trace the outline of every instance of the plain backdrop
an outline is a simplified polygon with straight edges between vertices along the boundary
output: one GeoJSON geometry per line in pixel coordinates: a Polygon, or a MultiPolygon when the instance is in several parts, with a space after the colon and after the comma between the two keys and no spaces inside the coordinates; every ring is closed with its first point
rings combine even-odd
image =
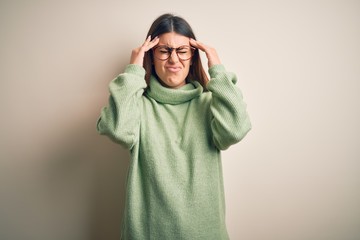
{"type": "Polygon", "coordinates": [[[360,2],[356,0],[269,0],[177,1],[90,1],[0,0],[0,240],[119,240],[124,200],[126,172],[129,164],[129,155],[123,148],[96,133],[95,126],[101,107],[108,103],[108,84],[129,62],[131,50],[142,43],[153,20],[161,14],[171,12],[180,15],[190,22],[199,40],[216,48],[223,63],[228,70],[237,73],[239,80],[237,84],[242,90],[252,122],[253,128],[244,140],[223,153],[228,230],[232,240],[356,240],[360,239],[360,27],[360,2]]]}

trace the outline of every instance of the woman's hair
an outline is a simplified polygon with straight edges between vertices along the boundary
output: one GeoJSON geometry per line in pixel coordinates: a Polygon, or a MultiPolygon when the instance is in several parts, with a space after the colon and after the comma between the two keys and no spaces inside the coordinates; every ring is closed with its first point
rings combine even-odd
{"type": "MultiPolygon", "coordinates": [[[[178,16],[171,14],[167,13],[160,16],[153,22],[148,32],[147,36],[151,35],[151,39],[154,39],[155,37],[165,33],[174,32],[181,35],[191,38],[196,39],[193,31],[191,27],[186,20],[178,16]]],[[[202,65],[201,60],[198,49],[196,49],[192,58],[192,62],[187,79],[199,81],[198,82],[202,85],[205,90],[208,80],[208,78],[206,74],[202,65]]],[[[143,66],[146,71],[145,79],[148,84],[151,75],[156,75],[155,68],[153,62],[153,56],[152,51],[147,51],[144,57],[143,66]]]]}

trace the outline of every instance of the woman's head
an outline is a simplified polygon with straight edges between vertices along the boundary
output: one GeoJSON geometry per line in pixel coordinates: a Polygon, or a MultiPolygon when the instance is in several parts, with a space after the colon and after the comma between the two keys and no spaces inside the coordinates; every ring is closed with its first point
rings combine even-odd
{"type": "Polygon", "coordinates": [[[148,82],[151,74],[152,74],[158,77],[162,84],[171,88],[178,88],[185,84],[187,79],[196,80],[205,88],[208,79],[202,65],[198,50],[191,47],[189,42],[190,38],[196,39],[196,38],[190,26],[183,18],[170,14],[164,14],[156,19],[151,26],[147,35],[152,38],[159,37],[159,43],[153,49],[146,52],[143,65],[146,71],[146,79],[148,82]]]}

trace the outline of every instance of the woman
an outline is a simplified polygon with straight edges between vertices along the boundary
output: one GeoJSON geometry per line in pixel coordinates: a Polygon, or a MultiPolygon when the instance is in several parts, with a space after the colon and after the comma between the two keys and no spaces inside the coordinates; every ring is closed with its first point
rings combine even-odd
{"type": "Polygon", "coordinates": [[[128,171],[126,199],[122,231],[122,239],[141,240],[147,239],[166,240],[177,239],[213,239],[220,240],[228,238],[225,222],[225,206],[222,169],[220,151],[240,141],[250,130],[251,126],[240,91],[235,85],[237,80],[234,74],[226,71],[214,49],[196,40],[192,29],[183,18],[166,13],[154,21],[143,44],[132,51],[130,63],[121,74],[109,84],[110,94],[109,105],[103,108],[97,126],[99,133],[107,135],[128,149],[131,154],[130,167],[128,171]],[[208,62],[210,82],[202,66],[198,50],[205,52],[208,62]]]}

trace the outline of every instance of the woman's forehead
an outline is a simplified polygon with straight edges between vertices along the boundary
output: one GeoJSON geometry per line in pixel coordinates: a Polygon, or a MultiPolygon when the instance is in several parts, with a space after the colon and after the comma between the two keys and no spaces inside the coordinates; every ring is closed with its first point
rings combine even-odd
{"type": "Polygon", "coordinates": [[[189,38],[187,37],[174,32],[168,32],[170,33],[166,33],[159,35],[159,45],[164,45],[175,48],[185,45],[189,45],[189,38]]]}

